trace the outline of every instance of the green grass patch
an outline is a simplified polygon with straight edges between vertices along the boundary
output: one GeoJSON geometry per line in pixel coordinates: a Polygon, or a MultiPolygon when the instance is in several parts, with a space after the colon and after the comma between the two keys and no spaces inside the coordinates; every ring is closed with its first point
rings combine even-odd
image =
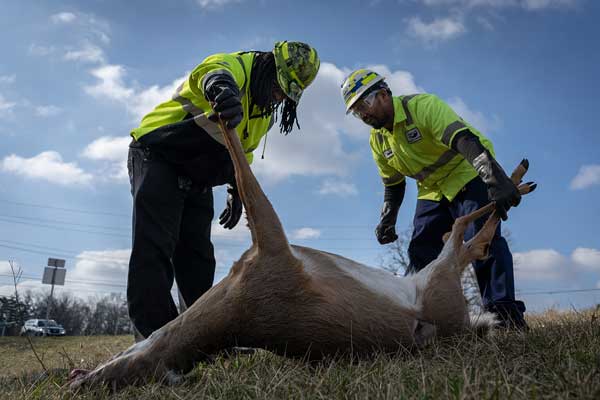
{"type": "MultiPolygon", "coordinates": [[[[530,399],[600,399],[600,323],[595,312],[591,310],[586,312],[548,313],[528,318],[532,329],[527,333],[499,332],[485,338],[467,335],[435,342],[420,351],[406,352],[393,355],[376,354],[372,358],[352,361],[348,358],[331,359],[315,364],[278,357],[263,350],[251,355],[219,356],[214,362],[200,364],[187,376],[183,384],[173,387],[152,383],[139,387],[130,387],[115,394],[103,389],[79,393],[78,399],[289,399],[530,399]]],[[[132,338],[123,336],[101,336],[93,337],[33,338],[35,348],[51,373],[45,374],[24,338],[0,338],[0,399],[68,399],[74,396],[64,386],[70,368],[90,368],[132,344],[132,338]]]]}

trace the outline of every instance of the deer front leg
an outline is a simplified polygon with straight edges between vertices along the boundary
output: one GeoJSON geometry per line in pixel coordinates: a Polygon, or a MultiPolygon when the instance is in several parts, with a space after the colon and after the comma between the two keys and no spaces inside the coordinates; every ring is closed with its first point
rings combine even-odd
{"type": "MultiPolygon", "coordinates": [[[[477,234],[461,247],[462,258],[468,259],[464,265],[473,260],[482,259],[487,257],[490,243],[493,238],[500,219],[497,213],[493,212],[488,218],[482,229],[479,230],[477,234]]],[[[514,171],[511,176],[512,181],[518,186],[521,195],[525,195],[534,191],[537,186],[534,182],[528,182],[524,184],[519,184],[528,169],[529,163],[525,158],[514,171]]],[[[468,225],[482,216],[494,209],[494,204],[491,203],[486,206],[462,218],[463,238],[464,236],[464,231],[468,225]]]]}
{"type": "MultiPolygon", "coordinates": [[[[467,215],[456,219],[451,233],[446,235],[446,242],[442,251],[439,256],[417,275],[417,286],[421,291],[420,295],[423,318],[435,324],[438,335],[450,334],[470,325],[466,303],[462,294],[462,288],[460,280],[464,268],[473,260],[482,258],[487,255],[489,246],[495,234],[499,219],[495,211],[490,217],[479,232],[468,243],[463,243],[465,233],[469,225],[486,214],[494,210],[495,204],[491,203],[467,215]]],[[[511,178],[515,184],[519,184],[527,170],[528,162],[524,159],[513,173],[511,178]]],[[[526,194],[535,189],[535,184],[528,183],[519,186],[520,193],[526,194]]]]}
{"type": "MultiPolygon", "coordinates": [[[[458,264],[464,268],[470,261],[485,258],[488,252],[489,244],[494,236],[495,230],[499,220],[497,213],[493,212],[496,204],[492,202],[467,215],[456,219],[451,232],[443,236],[446,243],[445,250],[450,245],[450,250],[454,252],[460,258],[458,264]],[[464,234],[470,224],[488,213],[492,213],[481,230],[468,242],[463,247],[464,234]]],[[[534,191],[537,185],[533,182],[529,182],[524,184],[520,184],[529,167],[529,163],[527,159],[523,159],[515,169],[511,175],[511,179],[518,187],[521,195],[526,195],[534,191]]]]}
{"type": "Polygon", "coordinates": [[[238,306],[237,286],[235,274],[231,274],[207,292],[182,314],[141,342],[137,343],[91,371],[75,370],[70,373],[69,386],[74,391],[83,386],[91,386],[105,384],[117,388],[131,384],[142,384],[150,380],[173,383],[180,379],[180,374],[190,371],[196,362],[207,359],[211,355],[235,345],[235,334],[239,331],[238,326],[243,317],[238,306]]]}

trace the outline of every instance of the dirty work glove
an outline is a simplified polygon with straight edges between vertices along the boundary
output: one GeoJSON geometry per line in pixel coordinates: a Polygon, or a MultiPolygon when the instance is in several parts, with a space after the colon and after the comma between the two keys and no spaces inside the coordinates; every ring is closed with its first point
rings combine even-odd
{"type": "Polygon", "coordinates": [[[219,217],[219,222],[224,228],[229,229],[233,229],[237,224],[240,219],[242,212],[242,202],[237,189],[235,186],[229,186],[227,190],[228,194],[226,202],[226,207],[219,217]]]}
{"type": "Polygon", "coordinates": [[[235,128],[243,120],[243,110],[240,98],[239,88],[231,75],[224,73],[222,74],[216,74],[208,78],[205,83],[204,89],[205,97],[211,104],[215,113],[209,118],[215,123],[218,117],[223,120],[228,128],[235,128]]]}
{"type": "Polygon", "coordinates": [[[503,170],[493,157],[487,152],[481,154],[475,161],[477,171],[486,170],[486,179],[480,174],[485,183],[488,184],[488,196],[491,201],[495,201],[498,214],[504,221],[507,220],[507,212],[511,206],[518,206],[521,200],[521,196],[516,186],[503,170]]]}
{"type": "Polygon", "coordinates": [[[471,164],[488,187],[488,196],[491,201],[495,201],[498,214],[502,220],[507,220],[507,212],[511,206],[516,206],[520,203],[521,197],[517,187],[507,175],[488,150],[484,147],[476,136],[468,130],[457,134],[451,146],[462,155],[471,164]]]}
{"type": "Polygon", "coordinates": [[[385,244],[393,242],[398,239],[395,229],[397,215],[403,200],[405,191],[406,184],[404,180],[400,184],[392,186],[386,186],[384,194],[384,202],[379,223],[375,230],[375,234],[379,243],[381,244],[385,244]]]}

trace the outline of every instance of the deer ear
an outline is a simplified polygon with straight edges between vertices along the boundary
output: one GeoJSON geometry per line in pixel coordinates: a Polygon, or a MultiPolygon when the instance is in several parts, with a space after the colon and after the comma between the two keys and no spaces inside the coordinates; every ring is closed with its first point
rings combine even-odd
{"type": "Polygon", "coordinates": [[[442,237],[443,242],[446,243],[450,237],[451,233],[452,232],[446,232],[442,237]]]}

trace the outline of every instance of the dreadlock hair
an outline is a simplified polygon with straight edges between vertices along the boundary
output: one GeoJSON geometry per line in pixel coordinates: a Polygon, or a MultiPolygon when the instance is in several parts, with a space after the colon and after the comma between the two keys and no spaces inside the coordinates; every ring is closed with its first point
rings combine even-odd
{"type": "MultiPolygon", "coordinates": [[[[277,121],[281,104],[277,103],[272,94],[274,86],[278,87],[276,75],[276,69],[275,58],[272,52],[256,52],[252,67],[251,76],[250,90],[252,101],[251,110],[255,104],[259,110],[261,116],[273,114],[273,118],[277,121]]],[[[300,128],[297,120],[296,103],[286,97],[281,110],[280,127],[280,131],[286,135],[291,132],[295,123],[298,128],[300,128]]]]}

